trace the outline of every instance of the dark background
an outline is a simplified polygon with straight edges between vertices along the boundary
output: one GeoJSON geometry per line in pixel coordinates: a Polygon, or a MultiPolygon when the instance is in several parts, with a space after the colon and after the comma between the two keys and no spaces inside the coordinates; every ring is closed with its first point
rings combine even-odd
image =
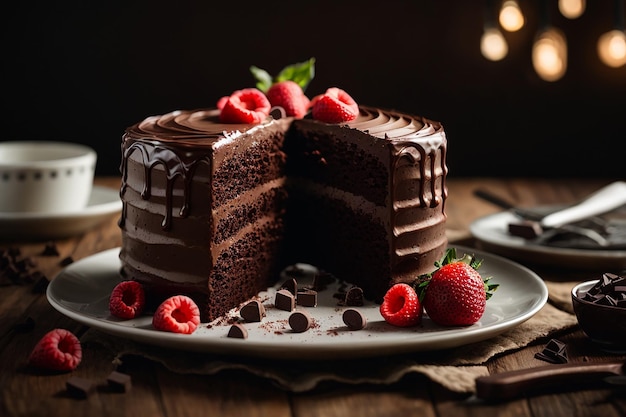
{"type": "Polygon", "coordinates": [[[97,174],[119,175],[120,141],[124,128],[148,116],[180,109],[214,106],[218,97],[255,84],[248,67],[254,64],[275,74],[286,65],[316,57],[316,76],[306,93],[311,97],[334,85],[347,90],[358,103],[399,109],[443,122],[449,141],[448,163],[451,176],[626,177],[626,66],[616,69],[605,66],[598,59],[595,48],[598,36],[614,27],[613,0],[588,0],[585,15],[572,21],[559,15],[556,0],[551,1],[551,22],[565,33],[568,41],[568,70],[563,79],[552,83],[541,80],[533,70],[530,57],[533,39],[538,29],[539,1],[519,0],[528,22],[520,32],[504,34],[509,44],[509,56],[497,63],[482,58],[479,47],[485,17],[485,2],[474,0],[299,1],[265,2],[213,1],[54,1],[12,2],[3,6],[3,140],[30,139],[86,142],[99,152],[97,174]]]}

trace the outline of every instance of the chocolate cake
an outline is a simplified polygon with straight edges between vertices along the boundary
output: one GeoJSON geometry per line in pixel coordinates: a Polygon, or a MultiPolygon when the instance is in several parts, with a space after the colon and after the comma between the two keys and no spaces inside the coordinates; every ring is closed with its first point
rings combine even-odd
{"type": "Polygon", "coordinates": [[[123,239],[120,255],[123,276],[143,283],[149,299],[158,300],[174,294],[186,294],[198,303],[205,321],[213,320],[249,299],[278,280],[280,270],[296,262],[310,263],[362,289],[366,298],[379,302],[392,283],[413,280],[418,274],[430,272],[447,247],[444,205],[446,198],[446,135],[440,123],[394,111],[361,106],[359,116],[353,121],[340,124],[328,124],[308,118],[270,117],[261,124],[221,124],[218,109],[182,111],[151,117],[127,129],[122,139],[121,190],[123,208],[120,223],[123,239]]]}

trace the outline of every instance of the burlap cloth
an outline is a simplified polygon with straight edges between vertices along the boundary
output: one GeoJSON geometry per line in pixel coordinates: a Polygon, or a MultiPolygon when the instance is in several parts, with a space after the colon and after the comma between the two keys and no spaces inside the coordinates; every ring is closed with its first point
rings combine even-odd
{"type": "Polygon", "coordinates": [[[188,374],[215,374],[232,370],[242,370],[267,379],[283,389],[295,392],[303,392],[314,388],[324,381],[333,381],[349,384],[391,384],[411,373],[420,373],[454,392],[473,393],[475,389],[475,377],[490,374],[485,364],[492,357],[524,347],[532,343],[545,343],[551,335],[575,325],[577,321],[572,311],[570,290],[576,283],[572,282],[558,283],[546,282],[549,290],[549,301],[538,313],[522,324],[495,337],[484,341],[446,350],[351,360],[311,361],[287,361],[240,357],[232,357],[186,352],[173,355],[171,350],[142,344],[108,335],[91,328],[81,339],[83,344],[98,343],[114,352],[116,364],[142,357],[157,362],[174,372],[188,374]]]}

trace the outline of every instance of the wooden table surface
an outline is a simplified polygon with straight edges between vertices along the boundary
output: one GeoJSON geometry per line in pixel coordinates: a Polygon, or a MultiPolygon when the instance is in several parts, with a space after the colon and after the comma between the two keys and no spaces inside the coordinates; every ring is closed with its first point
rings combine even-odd
{"type": "MultiPolygon", "coordinates": [[[[18,283],[2,280],[0,288],[0,416],[167,416],[319,416],[528,416],[570,417],[575,416],[626,416],[626,393],[624,389],[587,388],[574,392],[547,393],[495,404],[468,401],[468,395],[452,392],[418,374],[412,374],[391,385],[326,383],[308,392],[294,393],[280,389],[263,379],[242,371],[225,371],[212,376],[176,374],[148,360],[135,360],[123,370],[132,376],[132,390],[122,394],[100,389],[82,401],[66,394],[65,383],[71,375],[102,382],[115,367],[113,353],[91,347],[84,350],[81,365],[71,373],[43,375],[28,368],[26,362],[29,352],[40,337],[53,328],[65,328],[80,336],[86,332],[86,327],[59,313],[49,305],[40,283],[18,283]],[[23,329],[29,318],[34,319],[34,328],[23,329]]],[[[548,204],[575,202],[611,180],[541,179],[449,178],[448,221],[447,225],[452,241],[474,245],[467,227],[474,219],[501,210],[472,196],[476,187],[485,187],[520,205],[548,204]]],[[[69,256],[74,261],[122,244],[117,224],[118,214],[83,235],[55,241],[59,256],[36,256],[36,268],[52,280],[62,268],[60,260],[69,256]]],[[[578,327],[557,336],[568,345],[569,360],[626,359],[623,355],[607,355],[592,346],[578,327]]],[[[538,366],[534,354],[544,347],[540,344],[536,344],[492,359],[486,364],[491,373],[538,366]]],[[[582,281],[590,279],[605,271],[598,264],[598,271],[573,271],[528,265],[545,280],[582,281]]],[[[19,248],[24,256],[40,254],[46,243],[0,242],[0,248],[19,248]]],[[[97,178],[96,184],[118,188],[119,178],[97,178]]]]}

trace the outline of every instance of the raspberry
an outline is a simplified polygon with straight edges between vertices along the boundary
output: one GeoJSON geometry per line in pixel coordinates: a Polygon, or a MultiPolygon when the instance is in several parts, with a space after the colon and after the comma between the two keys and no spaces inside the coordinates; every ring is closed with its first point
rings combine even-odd
{"type": "Polygon", "coordinates": [[[82,357],[82,348],[79,340],[74,334],[67,330],[58,328],[50,331],[40,339],[30,354],[28,361],[29,365],[46,370],[59,371],[72,371],[80,364],[82,357]]]}
{"type": "Polygon", "coordinates": [[[124,319],[131,319],[136,317],[142,313],[145,305],[145,296],[143,288],[137,281],[123,281],[116,285],[112,291],[109,301],[109,309],[111,314],[116,317],[124,319]]]}
{"type": "Polygon", "coordinates": [[[305,95],[301,87],[296,82],[289,80],[274,83],[268,90],[266,94],[269,101],[272,106],[279,106],[284,108],[286,115],[291,117],[302,118],[306,115],[310,101],[305,95]]]}
{"type": "Polygon", "coordinates": [[[380,312],[383,317],[389,324],[400,327],[404,327],[415,326],[421,322],[422,314],[422,308],[416,291],[409,284],[399,283],[392,286],[387,292],[380,307],[380,312]]]}
{"type": "Polygon", "coordinates": [[[199,309],[194,301],[189,297],[181,295],[177,295],[169,298],[161,303],[154,314],[152,322],[153,326],[158,330],[167,331],[177,333],[190,334],[194,332],[200,322],[200,314],[199,309]]]}
{"type": "Polygon", "coordinates": [[[327,123],[341,123],[353,120],[358,116],[359,112],[358,105],[348,93],[341,89],[334,87],[329,89],[323,94],[315,97],[311,102],[312,110],[312,117],[317,120],[327,123]]]}
{"type": "MultiPolygon", "coordinates": [[[[266,119],[270,112],[271,106],[265,94],[256,88],[247,88],[233,92],[225,102],[220,110],[220,120],[225,123],[259,123],[266,119]]],[[[222,104],[220,99],[218,106],[222,104]]]]}

